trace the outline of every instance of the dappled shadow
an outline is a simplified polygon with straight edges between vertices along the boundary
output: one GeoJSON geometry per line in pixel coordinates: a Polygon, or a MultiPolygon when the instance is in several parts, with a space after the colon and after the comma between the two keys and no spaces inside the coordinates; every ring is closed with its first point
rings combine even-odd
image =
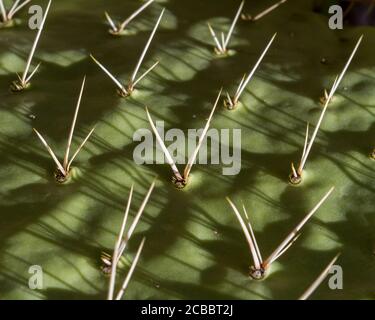
{"type": "MultiPolygon", "coordinates": [[[[17,297],[57,299],[101,299],[106,296],[107,280],[100,272],[99,258],[102,250],[112,252],[131,184],[136,185],[131,215],[135,214],[154,176],[158,176],[157,184],[126,253],[126,261],[131,260],[142,237],[148,238],[126,298],[247,299],[297,298],[336,252],[337,248],[322,249],[308,238],[321,236],[321,227],[344,253],[340,259],[345,271],[345,291],[338,293],[322,289],[316,297],[333,298],[372,298],[369,287],[374,269],[372,230],[374,226],[370,204],[375,187],[373,163],[366,157],[373,146],[371,138],[375,133],[370,86],[374,85],[371,29],[349,29],[339,33],[327,30],[326,17],[313,11],[312,1],[291,0],[268,16],[255,23],[240,20],[235,30],[231,46],[237,54],[218,60],[213,54],[213,45],[206,26],[207,21],[221,21],[223,31],[228,28],[236,6],[232,1],[164,1],[153,4],[131,26],[136,34],[118,38],[108,35],[102,12],[108,11],[116,18],[124,18],[140,5],[137,0],[120,7],[116,1],[81,0],[73,3],[54,3],[36,53],[35,62],[43,62],[29,90],[19,94],[9,93],[8,86],[22,69],[35,34],[24,25],[12,30],[0,30],[0,176],[2,183],[0,189],[0,292],[5,298],[19,292],[17,297]],[[222,176],[221,165],[207,166],[198,164],[193,167],[191,184],[183,191],[176,190],[170,181],[172,171],[168,165],[135,165],[133,133],[140,128],[149,128],[144,106],[148,106],[153,119],[165,121],[166,128],[202,128],[220,87],[232,93],[244,72],[249,72],[269,38],[277,31],[278,36],[244,93],[238,110],[231,112],[223,109],[221,101],[211,124],[213,128],[242,129],[242,171],[236,176],[222,176]],[[250,215],[262,253],[269,254],[333,183],[337,183],[337,194],[317,218],[304,228],[302,236],[280,260],[271,276],[261,283],[248,279],[248,268],[251,262],[245,238],[224,196],[231,196],[239,206],[241,200],[251,207],[250,215]],[[334,77],[342,68],[360,32],[365,33],[365,40],[327,114],[308,160],[306,182],[296,188],[286,184],[291,162],[298,162],[302,152],[306,121],[315,124],[321,110],[318,101],[323,89],[329,87],[334,77]],[[53,180],[54,164],[32,132],[32,127],[38,128],[60,156],[64,152],[82,78],[86,73],[87,81],[75,132],[74,147],[95,124],[95,132],[74,163],[78,173],[68,185],[57,185],[53,180]],[[116,95],[114,83],[89,59],[90,52],[125,82],[133,70],[158,14],[165,5],[166,15],[143,64],[143,69],[160,59],[160,65],[143,80],[131,98],[123,99],[116,95]],[[32,263],[41,263],[55,282],[37,294],[23,290],[27,282],[27,267],[32,263]],[[366,93],[369,101],[365,104],[350,94],[357,91],[366,93]],[[317,34],[321,35],[319,41],[311,41],[317,34]],[[350,122],[355,112],[355,126],[350,122]]],[[[259,12],[272,0],[245,4],[245,12],[259,12]]],[[[118,272],[123,278],[127,265],[118,272]]]]}

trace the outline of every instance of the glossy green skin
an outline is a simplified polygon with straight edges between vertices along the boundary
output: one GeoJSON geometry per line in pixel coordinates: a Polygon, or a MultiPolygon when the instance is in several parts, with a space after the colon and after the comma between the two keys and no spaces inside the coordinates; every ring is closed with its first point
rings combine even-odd
{"type": "MultiPolygon", "coordinates": [[[[214,27],[228,28],[235,10],[234,1],[160,1],[150,7],[129,26],[137,32],[123,37],[114,37],[108,34],[103,15],[105,10],[117,18],[126,17],[140,5],[139,1],[130,0],[119,7],[119,0],[54,1],[33,62],[43,61],[28,91],[16,94],[9,92],[9,85],[23,69],[35,32],[26,27],[26,11],[21,14],[22,22],[17,28],[0,29],[0,299],[105,299],[109,279],[100,272],[101,251],[111,252],[119,229],[130,186],[134,182],[135,192],[131,215],[135,214],[154,176],[158,174],[158,183],[127,251],[127,261],[131,261],[143,235],[147,238],[140,262],[125,295],[125,299],[297,299],[339,250],[343,252],[338,262],[344,269],[344,290],[330,290],[325,281],[312,297],[322,299],[374,299],[375,261],[374,162],[368,157],[374,147],[375,123],[374,119],[375,83],[374,54],[375,30],[371,28],[347,28],[343,31],[329,31],[326,16],[312,12],[312,1],[292,0],[256,23],[240,21],[230,45],[238,54],[216,59],[206,24],[209,20],[214,27]],[[277,38],[234,111],[229,111],[220,106],[213,118],[212,128],[242,128],[242,170],[238,176],[222,176],[221,165],[195,165],[189,185],[181,191],[175,189],[170,180],[171,172],[168,165],[134,165],[132,153],[137,143],[131,139],[138,128],[149,128],[144,107],[148,106],[154,120],[164,120],[169,128],[202,128],[220,87],[233,93],[244,72],[248,72],[272,35],[277,30],[277,38]],[[332,185],[336,186],[334,193],[304,228],[302,235],[289,251],[275,263],[264,281],[252,281],[248,275],[252,262],[239,224],[224,197],[229,196],[240,207],[242,200],[246,206],[264,258],[271,252],[332,185]],[[341,70],[357,39],[363,32],[364,40],[327,113],[307,163],[303,183],[297,187],[289,186],[290,162],[298,163],[302,151],[306,122],[316,123],[321,110],[319,98],[341,70]],[[37,127],[62,159],[79,89],[84,73],[87,83],[77,123],[73,151],[93,126],[97,125],[95,132],[75,162],[71,180],[62,186],[54,181],[54,164],[31,129],[37,127]],[[144,69],[159,58],[160,64],[139,86],[131,98],[123,99],[117,95],[113,84],[88,57],[90,52],[124,81],[128,80],[162,6],[166,13],[145,61],[144,69]],[[35,264],[42,265],[45,274],[43,290],[30,290],[27,285],[29,277],[28,267],[35,264]]],[[[245,12],[258,12],[274,1],[253,2],[245,6],[245,12]]],[[[118,278],[119,283],[129,268],[123,267],[118,278]]]]}

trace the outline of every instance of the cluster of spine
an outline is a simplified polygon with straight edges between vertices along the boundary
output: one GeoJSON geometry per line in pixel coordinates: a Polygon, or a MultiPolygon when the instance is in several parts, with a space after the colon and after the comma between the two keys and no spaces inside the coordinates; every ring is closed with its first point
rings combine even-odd
{"type": "MultiPolygon", "coordinates": [[[[226,109],[231,110],[237,108],[240,102],[240,98],[275,39],[277,34],[274,34],[268,43],[248,75],[243,76],[234,94],[227,92],[222,96],[222,89],[218,94],[196,148],[190,157],[184,171],[181,173],[159,134],[146,107],[146,114],[151,127],[158,141],[173,172],[172,181],[177,188],[182,189],[188,184],[191,170],[210,125],[213,116],[219,101],[223,97],[223,104],[226,109]]],[[[264,278],[272,263],[288,250],[300,235],[299,231],[320,207],[334,190],[333,186],[319,201],[315,206],[281,243],[267,259],[263,259],[244,205],[243,211],[247,221],[246,222],[233,202],[228,197],[227,199],[241,226],[248,243],[253,262],[250,273],[251,277],[258,280],[264,278]]],[[[110,281],[108,299],[121,299],[133,273],[145,243],[145,238],[141,242],[134,260],[118,294],[114,295],[117,266],[138,223],[155,185],[154,180],[147,194],[127,233],[125,231],[133,190],[131,186],[128,202],[120,232],[112,256],[103,256],[104,271],[110,275],[110,281]]],[[[328,106],[332,99],[362,40],[362,35],[358,41],[342,71],[336,78],[329,93],[325,91],[324,97],[321,101],[324,105],[319,119],[311,138],[309,138],[309,123],[307,125],[305,142],[300,162],[296,170],[292,162],[292,172],[289,177],[289,181],[294,185],[301,183],[306,162],[328,106]]],[[[111,73],[104,65],[91,55],[92,59],[98,66],[115,84],[119,95],[124,98],[129,97],[135,89],[137,84],[143,79],[159,64],[158,60],[138,76],[139,71],[164,14],[164,8],[160,14],[142,52],[128,83],[124,84],[111,73]]],[[[40,140],[45,147],[57,166],[55,177],[58,182],[64,182],[68,179],[73,161],[93,133],[94,127],[88,134],[72,157],[69,158],[72,140],[85,85],[85,78],[84,78],[73,118],[64,159],[61,163],[41,134],[35,128],[34,130],[40,140]]],[[[209,23],[209,31],[215,43],[215,55],[229,57],[229,43],[239,17],[245,20],[256,21],[267,14],[287,0],[282,0],[254,17],[242,13],[244,1],[242,1],[226,36],[223,32],[219,38],[209,23]]],[[[31,63],[47,17],[51,4],[50,0],[44,14],[43,19],[30,52],[23,75],[11,84],[11,91],[20,92],[30,88],[30,81],[39,68],[39,64],[30,72],[31,63]]],[[[110,26],[109,33],[116,36],[126,35],[129,23],[149,6],[155,0],[149,0],[125,20],[117,24],[106,11],[105,16],[110,26]]],[[[0,0],[0,7],[2,15],[1,24],[10,24],[15,13],[32,0],[29,0],[20,4],[17,0],[8,12],[4,9],[3,0],[0,0]]],[[[301,297],[302,300],[308,298],[325,277],[338,256],[336,256],[318,278],[301,297]]],[[[375,159],[375,148],[371,154],[371,158],[375,159]]]]}
{"type": "Polygon", "coordinates": [[[16,14],[29,3],[32,1],[30,0],[25,0],[21,2],[20,0],[15,0],[12,6],[8,9],[5,7],[4,2],[3,0],[0,0],[0,28],[2,28],[11,27],[15,25],[19,22],[15,17],[16,14]]]}

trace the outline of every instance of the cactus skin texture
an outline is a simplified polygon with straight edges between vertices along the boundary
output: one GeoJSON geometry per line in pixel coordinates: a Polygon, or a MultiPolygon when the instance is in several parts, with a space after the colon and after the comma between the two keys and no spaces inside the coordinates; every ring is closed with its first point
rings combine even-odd
{"type": "MultiPolygon", "coordinates": [[[[133,32],[120,38],[108,35],[103,13],[106,9],[114,16],[125,17],[140,6],[140,1],[95,0],[53,1],[33,65],[42,62],[30,89],[18,94],[11,93],[8,87],[17,72],[21,72],[36,32],[27,28],[27,9],[18,15],[21,20],[19,27],[0,29],[0,299],[105,299],[108,287],[108,278],[101,273],[100,256],[102,251],[111,252],[120,226],[127,194],[132,183],[137,186],[131,212],[133,216],[154,177],[158,174],[158,182],[128,248],[128,256],[119,268],[128,267],[142,238],[147,238],[142,256],[124,298],[131,299],[297,299],[336,252],[343,252],[337,263],[343,267],[344,290],[330,290],[326,282],[313,294],[316,299],[374,299],[375,261],[374,162],[368,157],[374,147],[375,125],[375,83],[374,30],[369,27],[347,27],[341,32],[329,30],[327,16],[313,11],[313,1],[291,0],[257,22],[239,20],[229,46],[236,54],[218,59],[213,53],[213,43],[207,29],[208,20],[215,28],[229,27],[238,3],[233,1],[157,1],[128,26],[133,32]],[[244,73],[254,64],[266,42],[276,31],[279,35],[241,98],[241,105],[232,112],[219,107],[211,123],[212,128],[240,128],[242,132],[242,168],[239,175],[223,177],[220,165],[195,165],[189,186],[178,191],[170,181],[169,165],[136,165],[133,160],[133,150],[137,144],[132,138],[136,129],[149,127],[143,105],[159,120],[164,120],[167,128],[201,128],[220,86],[233,93],[244,73]],[[225,200],[227,195],[237,203],[244,202],[262,251],[267,256],[318,200],[333,184],[336,190],[305,227],[300,238],[272,267],[266,280],[252,281],[248,275],[252,261],[241,229],[225,200]],[[54,182],[54,164],[32,132],[33,127],[40,128],[60,158],[64,152],[72,110],[72,104],[84,73],[87,80],[72,147],[76,148],[92,126],[97,124],[95,132],[75,161],[74,172],[69,183],[61,185],[54,182]],[[364,40],[328,109],[305,169],[303,182],[295,187],[288,183],[291,161],[298,162],[302,150],[307,121],[314,127],[321,111],[319,100],[324,89],[329,89],[361,33],[364,40]],[[161,64],[144,79],[131,97],[122,100],[113,90],[113,84],[88,57],[92,52],[126,83],[162,8],[166,8],[165,15],[143,64],[144,69],[159,59],[161,64]],[[29,269],[30,265],[41,265],[44,271],[44,288],[39,290],[28,289],[29,269]]],[[[258,11],[274,1],[248,1],[243,12],[258,11]]],[[[45,7],[46,1],[32,1],[45,7]]]]}

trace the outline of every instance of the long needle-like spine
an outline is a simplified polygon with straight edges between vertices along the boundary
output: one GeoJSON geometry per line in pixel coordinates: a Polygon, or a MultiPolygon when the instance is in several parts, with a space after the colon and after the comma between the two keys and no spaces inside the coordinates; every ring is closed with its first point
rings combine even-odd
{"type": "Polygon", "coordinates": [[[243,8],[245,1],[242,1],[237,11],[234,19],[227,35],[223,44],[223,46],[224,52],[227,48],[227,46],[229,42],[233,32],[235,26],[237,22],[243,8]]]}
{"type": "Polygon", "coordinates": [[[209,30],[219,52],[224,53],[224,50],[217,37],[215,32],[209,23],[207,23],[209,30]]]}
{"type": "Polygon", "coordinates": [[[19,0],[17,0],[12,7],[8,13],[8,18],[9,20],[12,19],[15,14],[30,2],[32,1],[30,0],[26,0],[18,6],[19,0]]]}
{"type": "Polygon", "coordinates": [[[94,131],[95,129],[95,127],[90,130],[90,131],[83,141],[77,149],[76,151],[71,158],[67,166],[66,172],[67,171],[69,172],[71,165],[74,160],[83,147],[90,137],[94,131]]]}
{"type": "Polygon", "coordinates": [[[241,89],[244,82],[246,78],[246,72],[240,82],[235,94],[235,96],[237,96],[240,90],[241,89]]]}
{"type": "MultiPolygon", "coordinates": [[[[301,162],[304,157],[307,149],[307,148],[309,137],[309,124],[308,122],[306,128],[305,139],[304,146],[302,155],[301,160],[301,162]]],[[[301,174],[301,172],[298,173],[301,174]]]]}
{"type": "Polygon", "coordinates": [[[135,81],[132,85],[133,87],[134,88],[138,82],[139,82],[149,73],[159,64],[159,61],[157,61],[149,68],[136,80],[135,81]]]}
{"type": "Polygon", "coordinates": [[[322,111],[318,121],[317,125],[316,125],[309,143],[306,149],[306,151],[302,160],[299,167],[298,172],[302,172],[305,166],[308,157],[322,122],[326,111],[329,104],[335,92],[341,81],[347,70],[363,38],[363,34],[357,42],[343,70],[337,80],[335,79],[334,85],[332,87],[329,95],[325,102],[325,104],[322,111]]]}
{"type": "Polygon", "coordinates": [[[126,27],[131,21],[148,7],[154,0],[150,0],[144,4],[127,18],[124,22],[121,23],[119,30],[122,31],[126,28],[126,27]]]}
{"type": "Polygon", "coordinates": [[[22,83],[23,85],[27,84],[26,80],[29,69],[39,40],[49,11],[50,6],[52,1],[50,0],[49,0],[45,13],[40,26],[39,27],[36,38],[35,39],[31,50],[26,64],[26,67],[22,76],[22,83]]]}
{"type": "Polygon", "coordinates": [[[332,187],[315,206],[302,220],[293,230],[282,242],[275,250],[264,262],[264,266],[265,268],[275,261],[279,256],[280,258],[280,252],[282,252],[287,245],[296,237],[299,231],[321,206],[334,190],[334,187],[332,187]]]}
{"type": "Polygon", "coordinates": [[[247,211],[244,205],[243,206],[243,210],[245,215],[247,219],[248,224],[248,228],[250,232],[251,238],[252,236],[253,241],[256,251],[259,262],[261,262],[263,261],[262,256],[260,252],[259,247],[257,243],[253,229],[251,224],[249,218],[247,211]]]}
{"type": "Polygon", "coordinates": [[[136,66],[131,78],[130,84],[131,86],[134,82],[136,78],[136,76],[140,67],[147,52],[153,38],[159,25],[164,13],[165,9],[163,9],[155,25],[149,38],[141,55],[136,66]]]}
{"type": "Polygon", "coordinates": [[[67,173],[64,168],[59,161],[53,151],[48,144],[41,134],[34,128],[33,129],[35,133],[36,133],[38,137],[49,153],[60,171],[65,177],[67,173]]]}
{"type": "Polygon", "coordinates": [[[259,259],[257,252],[257,248],[249,231],[240,213],[237,208],[234,204],[230,199],[228,196],[226,199],[232,208],[241,226],[249,246],[250,252],[253,258],[254,265],[256,269],[260,269],[261,267],[261,262],[259,259]]]}
{"type": "Polygon", "coordinates": [[[0,0],[0,10],[3,18],[3,22],[5,22],[9,19],[7,19],[7,15],[6,10],[4,6],[3,0],[0,0]]]}
{"type": "Polygon", "coordinates": [[[112,73],[99,62],[93,55],[90,55],[90,56],[95,63],[103,70],[116,85],[119,89],[125,91],[123,92],[127,92],[127,91],[123,85],[122,85],[120,81],[116,79],[116,77],[112,75],[112,73]]]}
{"type": "MultiPolygon", "coordinates": [[[[304,146],[301,158],[300,163],[301,164],[306,153],[307,147],[309,140],[309,123],[307,123],[304,146]]],[[[295,178],[301,177],[302,175],[302,169],[299,165],[298,169],[298,173],[294,166],[294,163],[291,163],[292,172],[292,176],[295,178]]]]}
{"type": "MultiPolygon", "coordinates": [[[[122,255],[126,248],[126,246],[132,235],[139,221],[156,183],[156,177],[150,187],[135,217],[129,229],[124,237],[125,230],[129,214],[129,212],[133,194],[133,184],[131,187],[121,227],[119,235],[116,242],[112,258],[111,272],[111,276],[109,285],[108,296],[107,295],[108,300],[113,300],[115,285],[116,274],[117,266],[122,255]]],[[[140,244],[135,257],[133,261],[126,277],[122,285],[120,290],[116,296],[116,300],[120,300],[122,297],[126,289],[134,271],[139,259],[144,246],[145,238],[143,238],[140,244]]]]}
{"type": "Polygon", "coordinates": [[[32,78],[39,68],[41,64],[41,61],[34,69],[26,79],[25,83],[29,83],[29,82],[32,78]]]}
{"type": "Polygon", "coordinates": [[[223,49],[223,53],[227,52],[226,51],[225,44],[225,37],[224,32],[221,32],[221,44],[223,49]]]}
{"type": "Polygon", "coordinates": [[[189,159],[184,171],[184,176],[185,180],[187,180],[189,176],[192,167],[195,161],[198,154],[200,148],[205,138],[211,122],[213,115],[215,111],[222,92],[222,88],[217,97],[211,112],[204,128],[197,145],[193,153],[189,159]]]}
{"type": "Polygon", "coordinates": [[[171,155],[165,145],[157,129],[154,124],[147,107],[146,106],[146,111],[149,122],[155,135],[157,140],[165,155],[166,159],[168,163],[171,167],[174,174],[178,181],[179,180],[183,180],[182,176],[179,171],[171,155]]]}
{"type": "Polygon", "coordinates": [[[113,258],[118,256],[118,254],[121,242],[122,241],[127,221],[133,194],[133,184],[130,189],[130,190],[126,207],[121,227],[119,235],[116,242],[113,254],[113,256],[111,268],[111,274],[108,293],[108,300],[113,300],[113,297],[115,284],[117,265],[117,259],[113,258]]]}
{"type": "Polygon", "coordinates": [[[68,141],[64,158],[63,164],[64,168],[67,168],[69,160],[69,154],[74,132],[76,122],[80,106],[85,85],[86,75],[83,79],[80,91],[79,96],[76,107],[74,115],[69,134],[68,141]]]}
{"type": "Polygon", "coordinates": [[[155,186],[156,180],[156,178],[152,183],[140,207],[128,231],[125,236],[122,240],[120,247],[118,256],[117,257],[113,257],[113,261],[117,263],[119,259],[122,255],[124,251],[126,248],[127,244],[131,237],[139,221],[148,202],[152,192],[155,186]]]}
{"type": "Polygon", "coordinates": [[[143,238],[139,246],[135,257],[130,268],[126,277],[117,296],[116,295],[116,300],[120,300],[122,297],[127,287],[134,272],[136,266],[140,257],[141,253],[143,249],[146,238],[143,238]]]}
{"type": "Polygon", "coordinates": [[[16,0],[13,4],[10,10],[8,11],[7,18],[10,19],[11,13],[16,9],[18,4],[20,1],[21,0],[16,0]]]}
{"type": "Polygon", "coordinates": [[[113,20],[106,11],[105,13],[104,13],[107,20],[109,24],[114,32],[118,32],[118,30],[113,20]]]}
{"type": "Polygon", "coordinates": [[[75,127],[82,98],[85,82],[86,76],[85,76],[82,83],[77,103],[70,130],[64,159],[62,165],[59,161],[54,153],[40,133],[34,128],[34,131],[48,151],[55,162],[58,168],[65,178],[69,174],[70,168],[73,161],[81,150],[94,131],[95,127],[90,130],[90,131],[83,141],[79,146],[76,151],[73,155],[69,161],[70,150],[72,142],[75,127]]]}
{"type": "Polygon", "coordinates": [[[287,1],[288,0],[282,0],[280,1],[266,9],[255,16],[252,20],[254,21],[258,20],[269,13],[274,10],[279,6],[287,1]]]}
{"type": "Polygon", "coordinates": [[[299,299],[300,300],[305,300],[309,298],[315,291],[328,275],[332,267],[333,266],[340,255],[340,253],[333,258],[327,266],[318,277],[303,294],[299,299]]]}
{"type": "Polygon", "coordinates": [[[275,33],[269,42],[266,47],[263,51],[261,55],[258,59],[255,65],[248,76],[245,81],[241,82],[241,84],[233,100],[235,101],[232,101],[236,104],[237,103],[240,96],[247,85],[251,79],[259,65],[260,64],[271,45],[275,38],[277,34],[278,33],[275,33]]]}

